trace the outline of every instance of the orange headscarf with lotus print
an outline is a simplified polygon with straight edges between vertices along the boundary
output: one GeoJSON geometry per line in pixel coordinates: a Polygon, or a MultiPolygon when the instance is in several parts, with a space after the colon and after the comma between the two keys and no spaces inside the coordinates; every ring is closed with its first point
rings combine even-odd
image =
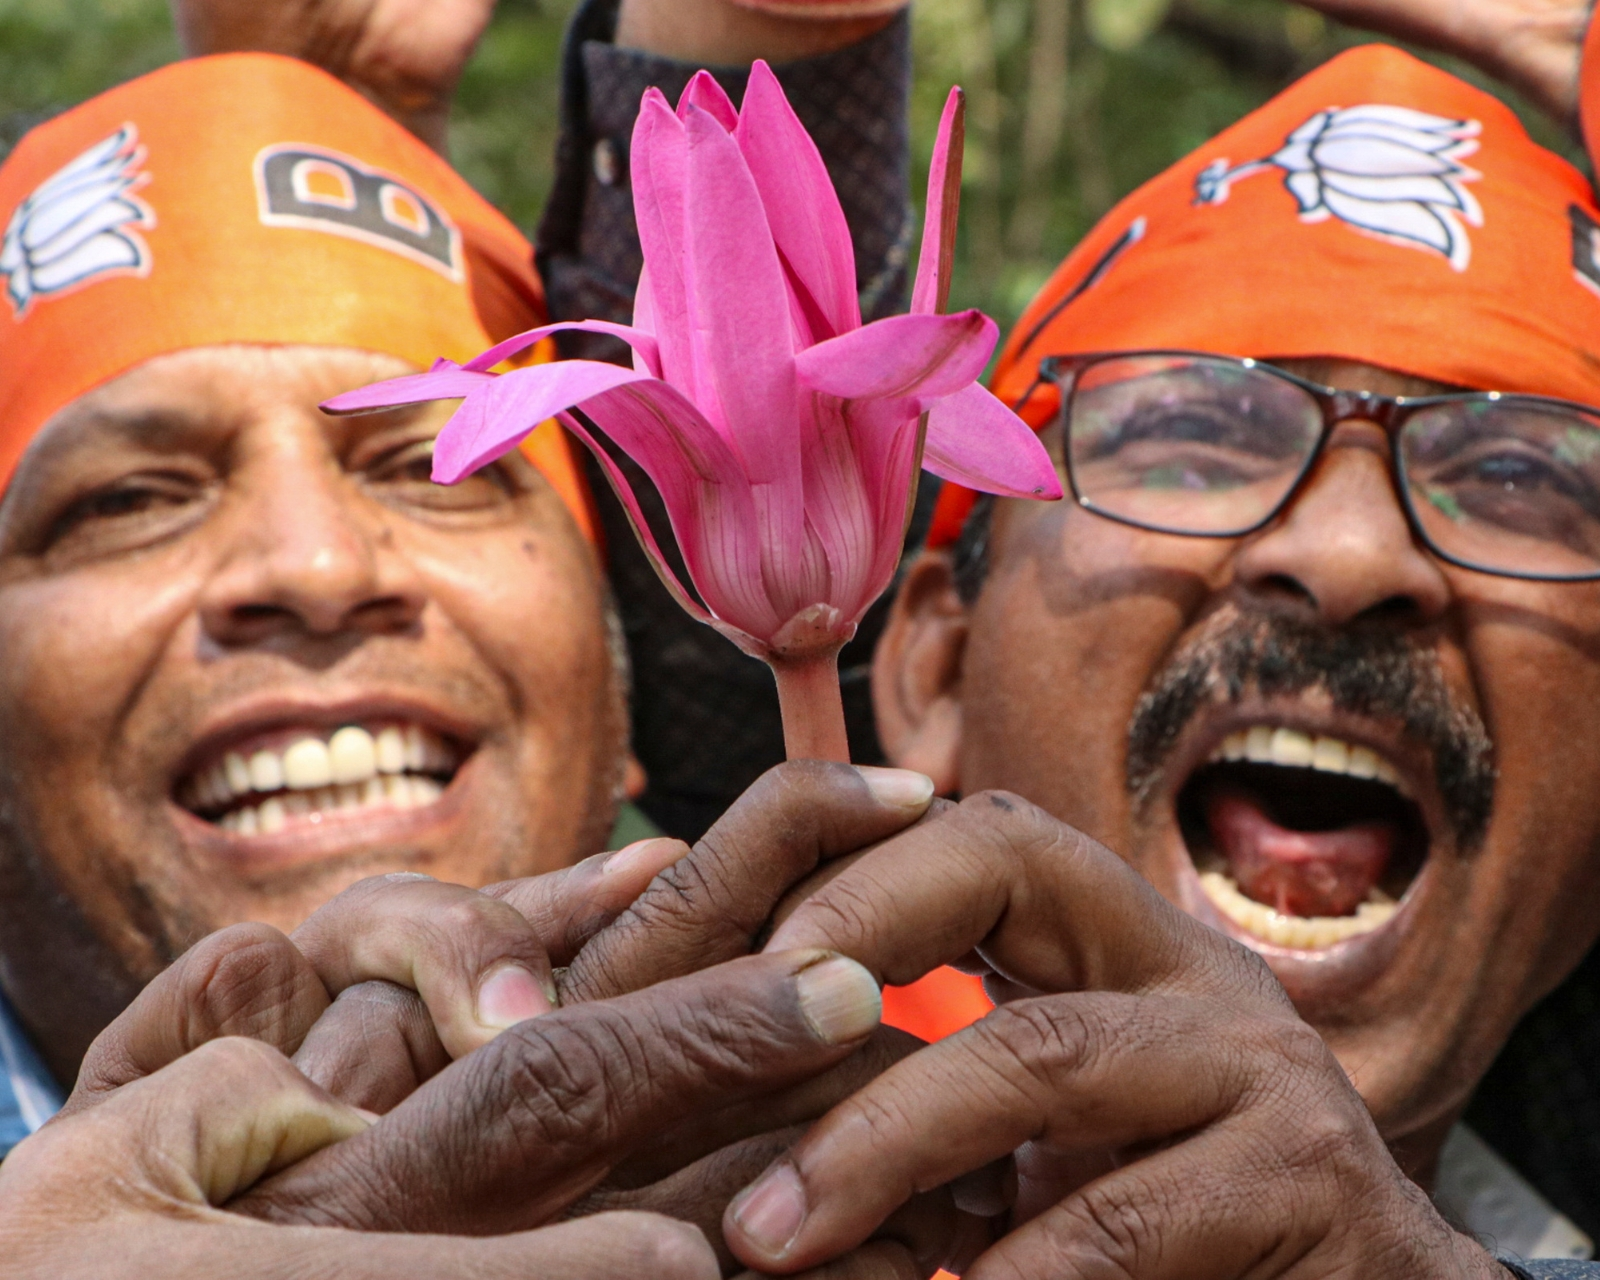
{"type": "MultiPolygon", "coordinates": [[[[269,54],[232,54],[179,62],[109,91],[29,132],[0,169],[0,491],[41,426],[66,403],[152,357],[187,348],[225,343],[312,344],[389,352],[424,370],[439,356],[463,360],[545,319],[543,294],[526,240],[435,153],[347,86],[305,63],[269,54]]],[[[587,491],[565,439],[553,422],[531,435],[524,449],[592,537],[587,491]]]]}
{"type": "MultiPolygon", "coordinates": [[[[1047,355],[1139,348],[1189,349],[1256,358],[1327,357],[1348,359],[1462,387],[1538,393],[1600,405],[1600,208],[1583,174],[1530,139],[1512,111],[1492,96],[1390,46],[1372,45],[1349,51],[1316,70],[1122,201],[1069,256],[1027,309],[1003,351],[992,386],[1008,404],[1023,401],[1047,355]]],[[[953,542],[974,499],[969,490],[946,486],[929,544],[953,542]]],[[[1600,55],[1585,59],[1585,116],[1593,140],[1600,136],[1600,55]]],[[[1019,410],[1036,427],[1052,420],[1058,400],[1053,386],[1036,387],[1019,410]]]]}

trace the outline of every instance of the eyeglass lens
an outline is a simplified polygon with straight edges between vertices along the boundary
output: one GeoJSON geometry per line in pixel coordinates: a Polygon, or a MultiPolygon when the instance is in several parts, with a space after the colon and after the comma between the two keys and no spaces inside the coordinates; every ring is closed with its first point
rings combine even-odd
{"type": "MultiPolygon", "coordinates": [[[[1269,518],[1296,485],[1315,452],[1323,424],[1322,410],[1313,394],[1283,377],[1238,362],[1204,357],[1154,354],[1107,358],[1080,370],[1069,395],[1066,448],[1071,482],[1083,505],[1112,517],[1166,532],[1219,536],[1248,532],[1269,518]]],[[[1446,557],[1492,571],[1543,577],[1583,577],[1600,573],[1600,419],[1572,407],[1510,397],[1447,401],[1412,412],[1399,434],[1397,459],[1412,510],[1427,539],[1446,557]]]]}

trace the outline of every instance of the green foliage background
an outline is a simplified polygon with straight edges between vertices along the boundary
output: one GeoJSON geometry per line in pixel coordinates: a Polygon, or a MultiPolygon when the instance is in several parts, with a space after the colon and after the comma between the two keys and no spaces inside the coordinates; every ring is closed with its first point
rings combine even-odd
{"type": "MultiPolygon", "coordinates": [[[[1365,37],[1327,23],[1315,12],[1275,0],[916,0],[913,11],[917,62],[913,125],[919,164],[925,164],[945,91],[955,81],[969,91],[969,130],[961,244],[953,302],[981,306],[1007,327],[1062,256],[1116,200],[1267,98],[1299,74],[1365,37]]],[[[576,0],[504,0],[461,86],[452,134],[452,156],[469,180],[530,232],[547,190],[555,133],[556,76],[561,32],[576,0]]],[[[0,0],[0,150],[48,114],[179,56],[163,0],[0,0]]],[[[1576,149],[1549,121],[1524,110],[1535,137],[1576,159],[1576,149]]]]}

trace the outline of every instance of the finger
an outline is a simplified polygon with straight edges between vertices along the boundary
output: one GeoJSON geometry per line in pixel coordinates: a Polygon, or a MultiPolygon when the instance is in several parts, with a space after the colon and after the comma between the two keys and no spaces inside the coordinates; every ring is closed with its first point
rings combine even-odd
{"type": "Polygon", "coordinates": [[[345,989],[306,1035],[292,1061],[306,1077],[345,1103],[381,1116],[451,1063],[425,1005],[416,993],[388,982],[370,980],[345,989]]]}
{"type": "Polygon", "coordinates": [[[260,1040],[286,1054],[294,1053],[330,1000],[311,964],[282,933],[262,923],[232,926],[204,938],[153,980],[92,1044],[82,1064],[76,1086],[61,1114],[70,1115],[90,1106],[118,1088],[159,1071],[201,1045],[228,1035],[260,1040]]]}
{"type": "Polygon", "coordinates": [[[1197,1128],[1230,1111],[1249,1084],[1250,1032],[1232,1035],[1226,1012],[1213,1002],[1097,993],[1016,1002],[898,1064],[819,1121],[785,1159],[733,1202],[723,1228],[730,1248],[750,1267],[791,1270],[816,1264],[864,1242],[890,1213],[921,1189],[943,1185],[1034,1140],[1055,1146],[1118,1147],[1197,1128]]]}
{"type": "MultiPolygon", "coordinates": [[[[792,1280],[924,1280],[929,1272],[919,1267],[911,1253],[905,1246],[893,1241],[872,1242],[840,1258],[798,1274],[792,1280]]],[[[744,1270],[735,1280],[760,1280],[758,1273],[744,1270]]]]}
{"type": "Polygon", "coordinates": [[[487,1043],[506,1028],[554,1008],[554,989],[548,957],[535,928],[511,906],[468,888],[400,872],[360,881],[317,911],[290,936],[312,964],[331,996],[365,980],[384,980],[415,990],[427,1005],[447,1052],[458,1058],[487,1043]]]}
{"type": "Polygon", "coordinates": [[[825,861],[858,850],[918,821],[934,795],[931,779],[908,771],[863,768],[813,761],[791,761],[768,771],[741,797],[686,856],[659,875],[649,889],[575,958],[562,980],[563,1001],[603,999],[747,954],[783,891],[825,861]]]}
{"type": "MultiPolygon", "coordinates": [[[[1289,1125],[1264,1142],[1236,1124],[1219,1126],[1181,1144],[1132,1163],[1085,1186],[991,1247],[963,1272],[967,1280],[994,1280],[1022,1275],[1069,1275],[1089,1280],[1234,1280],[1241,1276],[1277,1276],[1287,1273],[1333,1231],[1337,1218],[1363,1218],[1349,1212],[1346,1167],[1350,1151],[1362,1143],[1359,1134],[1311,1126],[1300,1136],[1289,1125]]],[[[1427,1255],[1420,1248],[1412,1266],[1397,1258],[1370,1257],[1368,1265],[1338,1269],[1352,1275],[1424,1275],[1427,1255]]]]}
{"type": "Polygon", "coordinates": [[[722,1240],[721,1223],[726,1207],[734,1195],[791,1146],[804,1133],[804,1127],[796,1126],[750,1137],[709,1154],[648,1185],[625,1188],[610,1179],[566,1212],[572,1218],[610,1210],[631,1210],[658,1213],[694,1225],[708,1240],[724,1273],[739,1269],[739,1264],[722,1240]]]}
{"type": "MultiPolygon", "coordinates": [[[[725,1271],[738,1270],[739,1263],[722,1238],[721,1221],[730,1199],[804,1134],[804,1127],[797,1126],[745,1139],[716,1152],[651,1185],[624,1191],[608,1183],[571,1212],[627,1208],[661,1213],[696,1225],[711,1243],[725,1271]]],[[[958,1212],[948,1189],[940,1188],[913,1198],[888,1218],[877,1232],[879,1238],[895,1242],[912,1258],[922,1275],[931,1275],[946,1259],[957,1253],[972,1231],[970,1215],[958,1212]]],[[[977,1244],[965,1256],[975,1256],[992,1237],[985,1227],[977,1244]]]]}
{"type": "Polygon", "coordinates": [[[645,1141],[612,1175],[609,1183],[622,1188],[637,1188],[656,1183],[702,1157],[759,1135],[814,1121],[924,1044],[916,1036],[882,1025],[860,1047],[831,1069],[776,1093],[734,1102],[708,1114],[691,1116],[645,1141]]]}
{"type": "Polygon", "coordinates": [[[117,1170],[118,1179],[149,1185],[160,1196],[195,1205],[220,1205],[263,1177],[366,1129],[370,1120],[306,1080],[279,1051],[257,1040],[230,1037],[212,1040],[151,1075],[126,1085],[85,1114],[58,1119],[40,1133],[52,1133],[52,1142],[36,1150],[23,1143],[6,1161],[7,1169],[23,1153],[47,1159],[52,1148],[58,1165],[75,1146],[92,1151],[96,1166],[117,1170]]]}
{"type": "Polygon", "coordinates": [[[688,845],[678,839],[658,837],[636,842],[614,852],[594,855],[571,867],[557,872],[491,885],[481,891],[487,896],[506,902],[527,919],[541,938],[553,965],[566,966],[591,938],[632,904],[660,872],[691,852],[688,845]]]}
{"type": "Polygon", "coordinates": [[[767,946],[774,950],[815,947],[839,950],[860,960],[884,982],[902,985],[974,950],[1001,978],[1040,990],[1152,990],[1178,978],[1187,989],[1284,998],[1263,961],[1171,905],[1117,855],[1022,799],[1005,793],[981,793],[892,838],[813,894],[774,933],[767,946]]]}
{"type": "Polygon", "coordinates": [[[746,958],[618,999],[572,1006],[523,1023],[476,1053],[451,1065],[359,1138],[318,1154],[240,1203],[245,1212],[280,1221],[308,1221],[379,1230],[497,1232],[521,1229],[547,1220],[591,1190],[633,1147],[687,1115],[780,1088],[833,1066],[875,1028],[882,1009],[877,987],[862,967],[843,958],[814,952],[746,958]]]}

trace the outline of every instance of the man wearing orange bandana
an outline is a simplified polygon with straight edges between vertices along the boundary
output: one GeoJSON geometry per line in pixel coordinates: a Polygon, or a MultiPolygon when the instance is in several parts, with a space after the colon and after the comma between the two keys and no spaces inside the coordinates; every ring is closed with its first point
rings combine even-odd
{"type": "MultiPolygon", "coordinates": [[[[1600,209],[1585,175],[1531,142],[1511,111],[1489,95],[1391,48],[1372,46],[1339,56],[1127,198],[1079,245],[1024,315],[1003,355],[994,386],[1045,434],[1072,497],[1055,507],[943,494],[928,553],[910,571],[876,659],[879,728],[894,763],[930,774],[943,792],[1008,788],[1117,851],[1173,903],[1261,956],[1349,1075],[1402,1168],[1509,1256],[1583,1256],[1600,1217],[1595,1194],[1594,961],[1561,986],[1600,936],[1600,795],[1593,786],[1600,665],[1600,209]],[[1523,1177],[1458,1122],[1520,1019],[1536,1008],[1470,1114],[1523,1177]]],[[[1308,1097],[1253,1147],[1239,1128],[1254,1102],[1230,1091],[1256,1053],[1253,1030],[1162,1003],[1164,935],[1148,914],[1151,974],[1119,1005],[1103,995],[1037,999],[1015,1024],[961,1033],[875,1083],[749,1194],[768,1220],[799,1224],[782,1249],[752,1234],[742,1258],[802,1262],[825,1251],[902,1185],[922,1185],[989,1160],[995,1131],[1027,1133],[1021,1199],[1040,1215],[999,1248],[1008,1274],[1218,1275],[1491,1274],[1411,1220],[1407,1246],[1384,1252],[1388,1163],[1308,1097]],[[994,1064],[982,1090],[953,1087],[958,1063],[994,1064]],[[1322,1176],[1351,1220],[1317,1217],[1322,1176]]],[[[1009,998],[1075,985],[1131,992],[1076,947],[1068,910],[1058,938],[1045,928],[982,954],[1009,998]]],[[[878,918],[876,946],[918,905],[883,872],[835,882],[851,914],[878,918]]],[[[1322,1068],[1303,1045],[1253,1088],[1286,1096],[1322,1068]]],[[[1581,106],[1591,150],[1600,134],[1600,50],[1591,31],[1581,106]]],[[[1057,843],[1023,876],[1034,898],[1076,854],[1057,843]]],[[[1588,1275],[1584,1265],[1543,1261],[1518,1275],[1588,1275]]],[[[946,874],[934,853],[920,875],[946,874]]]]}
{"type": "MultiPolygon", "coordinates": [[[[0,857],[6,886],[0,910],[0,1153],[49,1117],[91,1042],[148,980],[204,933],[242,919],[292,929],[347,885],[378,872],[407,872],[472,886],[569,866],[602,847],[623,789],[627,741],[624,669],[597,554],[590,497],[564,440],[552,426],[490,472],[449,490],[428,481],[431,441],[444,417],[431,411],[335,421],[316,409],[329,395],[447,357],[460,359],[546,318],[545,294],[526,241],[417,136],[321,69],[282,54],[237,51],[175,64],[103,95],[33,130],[0,168],[0,857]]],[[[573,42],[568,81],[589,88],[588,112],[632,113],[645,83],[688,79],[698,61],[811,54],[812,110],[828,100],[828,81],[874,61],[887,68],[877,109],[900,121],[906,87],[905,20],[750,20],[721,0],[672,7],[634,0],[601,9],[629,49],[598,39],[573,42]]],[[[611,185],[586,153],[561,157],[581,236],[550,245],[554,284],[625,274],[630,227],[601,205],[611,185]]],[[[514,964],[474,975],[476,1033],[485,1036],[549,1009],[548,974],[514,964]]],[[[180,5],[181,25],[206,48],[291,48],[306,23],[254,29],[272,6],[180,5]]],[[[345,74],[380,103],[416,106],[415,85],[377,83],[407,39],[370,18],[362,36],[390,40],[345,74]]],[[[638,888],[681,845],[623,860],[638,888]]],[[[440,143],[438,103],[405,122],[440,143]]],[[[569,114],[569,134],[594,124],[569,114]]]]}

